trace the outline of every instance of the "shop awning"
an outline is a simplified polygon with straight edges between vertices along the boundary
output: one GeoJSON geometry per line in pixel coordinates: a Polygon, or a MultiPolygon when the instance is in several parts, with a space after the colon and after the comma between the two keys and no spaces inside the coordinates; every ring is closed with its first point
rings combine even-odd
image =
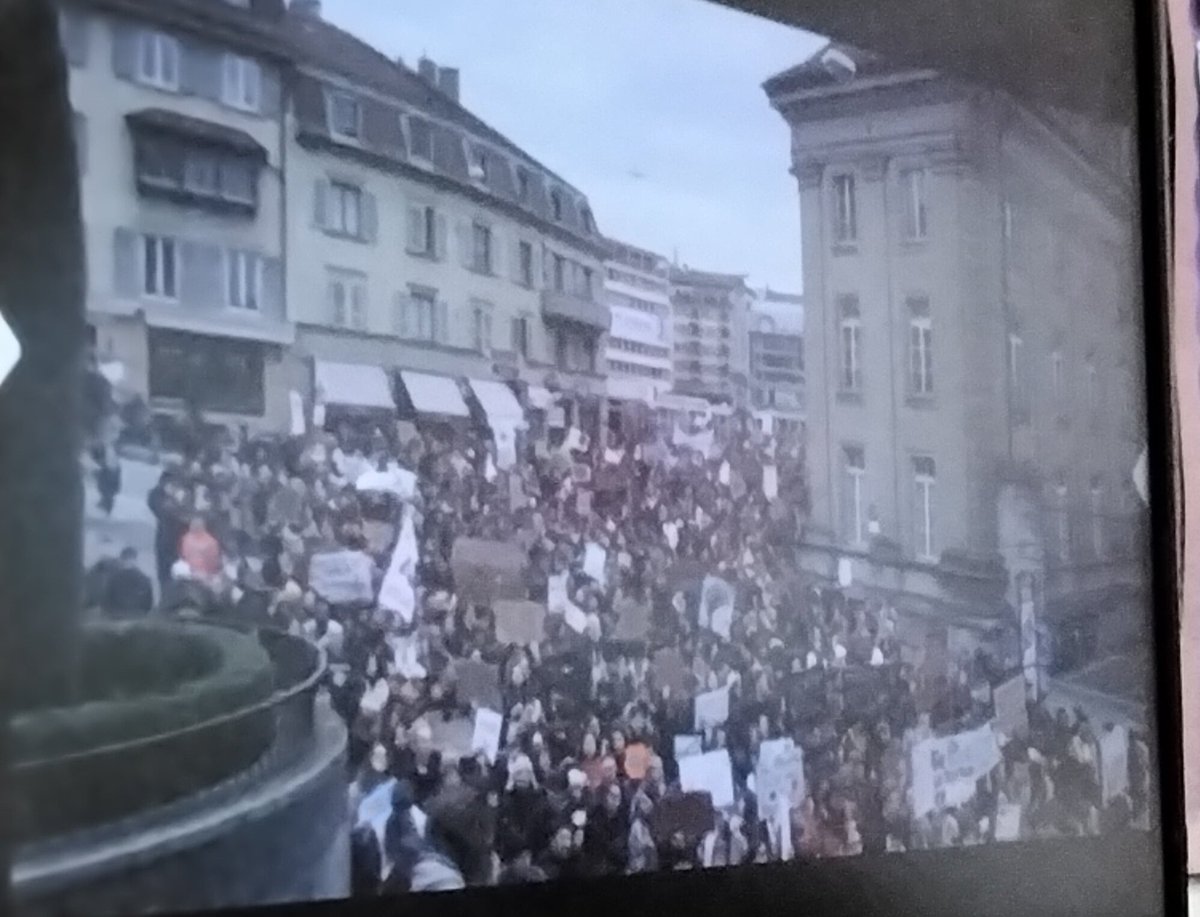
{"type": "Polygon", "coordinates": [[[395,410],[395,404],[387,372],[379,366],[321,361],[315,362],[315,383],[318,402],[322,404],[395,410]]]}
{"type": "Polygon", "coordinates": [[[511,428],[526,427],[524,413],[515,395],[507,385],[499,381],[469,379],[469,384],[480,405],[483,409],[491,426],[503,426],[511,428]]]}
{"type": "Polygon", "coordinates": [[[465,418],[471,416],[455,380],[449,377],[433,375],[412,370],[402,370],[400,375],[414,409],[419,413],[434,414],[465,418]]]}

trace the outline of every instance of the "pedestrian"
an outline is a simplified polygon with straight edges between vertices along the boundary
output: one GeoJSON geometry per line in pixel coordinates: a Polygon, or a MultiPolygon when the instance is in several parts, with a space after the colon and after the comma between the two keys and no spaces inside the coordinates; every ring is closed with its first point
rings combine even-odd
{"type": "Polygon", "coordinates": [[[111,573],[105,586],[102,607],[105,613],[114,617],[145,617],[154,607],[154,591],[151,579],[139,569],[137,561],[138,556],[135,547],[126,547],[121,551],[118,568],[111,573]]]}

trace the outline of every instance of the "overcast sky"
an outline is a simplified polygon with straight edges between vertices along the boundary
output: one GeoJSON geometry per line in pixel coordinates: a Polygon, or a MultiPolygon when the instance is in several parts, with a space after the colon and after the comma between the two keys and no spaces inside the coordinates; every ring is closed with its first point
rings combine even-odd
{"type": "Polygon", "coordinates": [[[760,85],[769,76],[801,61],[824,43],[811,34],[696,0],[324,0],[324,17],[414,67],[423,52],[442,65],[461,68],[462,104],[589,196],[601,232],[702,269],[749,274],[751,284],[799,293],[802,284],[797,187],[789,169],[789,137],[784,121],[769,105],[760,85]]]}

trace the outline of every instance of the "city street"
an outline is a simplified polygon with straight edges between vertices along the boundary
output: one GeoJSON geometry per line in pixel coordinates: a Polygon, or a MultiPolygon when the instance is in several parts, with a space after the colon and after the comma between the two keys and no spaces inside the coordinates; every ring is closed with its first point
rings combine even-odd
{"type": "Polygon", "coordinates": [[[122,470],[122,487],[116,498],[112,516],[106,516],[98,507],[98,494],[89,462],[85,462],[84,557],[85,569],[89,569],[103,557],[116,557],[124,547],[131,546],[137,550],[139,566],[153,580],[155,576],[154,561],[154,518],[146,502],[147,496],[157,481],[161,470],[158,465],[122,458],[121,462],[122,470]]]}

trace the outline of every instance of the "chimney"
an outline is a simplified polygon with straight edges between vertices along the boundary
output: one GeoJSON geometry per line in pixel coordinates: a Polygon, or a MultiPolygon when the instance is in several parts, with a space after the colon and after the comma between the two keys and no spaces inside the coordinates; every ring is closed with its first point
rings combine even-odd
{"type": "Polygon", "coordinates": [[[291,0],[290,7],[290,11],[295,15],[311,19],[320,20],[322,17],[321,0],[291,0]]]}
{"type": "Polygon", "coordinates": [[[457,103],[460,97],[460,72],[458,68],[441,67],[438,71],[437,85],[440,92],[457,103]]]}
{"type": "Polygon", "coordinates": [[[434,61],[423,55],[418,62],[418,73],[421,78],[431,85],[436,87],[437,83],[438,69],[434,61]]]}

